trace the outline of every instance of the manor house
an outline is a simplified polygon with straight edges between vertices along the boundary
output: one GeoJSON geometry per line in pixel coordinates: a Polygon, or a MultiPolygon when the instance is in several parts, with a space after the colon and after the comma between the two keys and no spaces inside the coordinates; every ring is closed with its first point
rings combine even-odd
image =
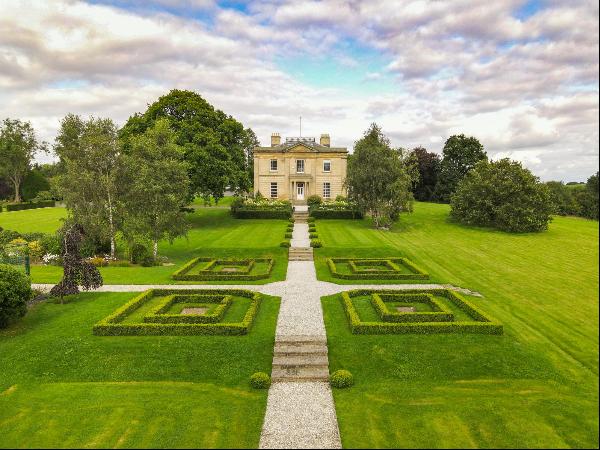
{"type": "Polygon", "coordinates": [[[314,137],[288,137],[283,144],[279,133],[273,133],[271,137],[271,147],[255,147],[254,152],[254,191],[259,192],[267,198],[291,200],[293,204],[306,204],[307,197],[317,194],[325,200],[335,199],[337,195],[346,195],[343,185],[346,175],[348,150],[344,147],[331,147],[329,134],[322,134],[318,144],[314,137]]]}

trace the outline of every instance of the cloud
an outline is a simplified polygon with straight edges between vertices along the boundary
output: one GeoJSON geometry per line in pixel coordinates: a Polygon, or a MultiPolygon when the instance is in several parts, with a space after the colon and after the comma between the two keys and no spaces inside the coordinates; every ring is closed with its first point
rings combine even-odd
{"type": "Polygon", "coordinates": [[[297,134],[298,116],[302,115],[304,134],[331,133],[333,144],[351,146],[372,121],[378,122],[396,146],[411,147],[421,144],[439,153],[449,134],[462,132],[477,135],[493,158],[505,155],[518,159],[544,178],[584,179],[598,166],[598,5],[590,1],[554,0],[521,19],[517,13],[523,1],[496,2],[464,0],[445,1],[325,0],[253,0],[239,10],[222,6],[211,0],[164,0],[140,1],[102,0],[89,3],[79,0],[3,0],[0,21],[0,115],[31,120],[43,139],[53,140],[60,120],[67,112],[111,117],[120,123],[173,88],[197,90],[210,102],[254,129],[265,143],[273,130],[289,136],[297,134]],[[314,84],[299,76],[296,61],[315,61],[310,80],[326,79],[332,82],[314,84]],[[346,83],[327,72],[333,65],[341,76],[352,72],[355,81],[346,83]]]}

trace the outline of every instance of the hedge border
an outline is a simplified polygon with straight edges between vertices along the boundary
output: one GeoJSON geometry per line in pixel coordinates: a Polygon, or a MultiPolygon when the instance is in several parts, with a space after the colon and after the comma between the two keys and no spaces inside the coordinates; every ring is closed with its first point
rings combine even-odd
{"type": "Polygon", "coordinates": [[[454,314],[445,305],[428,293],[388,294],[383,294],[373,293],[371,296],[371,303],[383,322],[449,322],[454,321],[454,314]],[[429,312],[402,312],[390,310],[386,304],[387,302],[424,303],[430,306],[433,311],[429,312]]]}
{"type": "Polygon", "coordinates": [[[402,257],[392,257],[388,258],[327,258],[326,261],[332,277],[341,279],[352,280],[425,280],[429,279],[429,274],[424,270],[406,258],[402,257]],[[337,269],[336,263],[349,263],[363,260],[374,261],[388,261],[393,264],[399,263],[413,273],[400,273],[396,271],[364,271],[364,273],[341,274],[337,269]]]}
{"type": "MultiPolygon", "coordinates": [[[[56,203],[54,200],[45,200],[47,201],[33,202],[27,202],[11,204],[6,204],[5,207],[7,212],[13,211],[17,211],[31,209],[43,208],[50,207],[54,207],[56,203]]],[[[0,212],[2,211],[2,207],[0,205],[0,212]]]]}
{"type": "Polygon", "coordinates": [[[456,292],[448,289],[407,290],[402,292],[407,294],[424,293],[442,296],[448,300],[471,317],[474,321],[432,322],[403,322],[399,323],[389,322],[362,322],[351,298],[364,295],[402,293],[397,290],[360,289],[342,292],[340,297],[349,323],[352,334],[374,335],[381,334],[435,334],[446,333],[469,334],[482,334],[499,335],[503,334],[503,325],[489,317],[480,309],[456,292]]]}
{"type": "Polygon", "coordinates": [[[166,289],[150,289],[140,294],[99,322],[95,324],[92,331],[94,335],[103,336],[150,336],[173,335],[217,335],[232,336],[248,334],[258,312],[263,296],[258,292],[236,289],[211,290],[205,289],[190,289],[186,290],[166,289]],[[144,323],[144,322],[129,324],[119,323],[131,313],[156,296],[183,295],[184,293],[213,295],[220,294],[250,298],[251,302],[241,322],[223,323],[144,323]]]}
{"type": "Polygon", "coordinates": [[[215,323],[220,322],[232,303],[232,297],[229,295],[203,295],[197,294],[185,295],[177,294],[175,295],[167,296],[161,304],[143,318],[143,322],[148,323],[215,323]],[[189,315],[168,313],[167,311],[176,303],[199,303],[203,304],[208,303],[214,303],[218,304],[214,309],[204,314],[197,314],[189,315]]]}
{"type": "Polygon", "coordinates": [[[243,208],[244,207],[231,210],[232,217],[239,219],[288,219],[292,217],[292,208],[278,209],[265,209],[243,208]]]}
{"type": "Polygon", "coordinates": [[[180,281],[220,281],[224,280],[239,281],[250,281],[268,278],[271,276],[274,263],[274,258],[231,259],[222,259],[206,257],[196,257],[186,263],[179,269],[172,274],[172,279],[180,281]],[[268,265],[267,270],[268,271],[252,275],[248,272],[222,273],[212,271],[209,269],[220,262],[224,262],[233,265],[236,263],[242,263],[236,265],[251,264],[253,268],[257,262],[267,262],[268,265]],[[188,272],[201,262],[208,262],[208,264],[197,273],[193,274],[188,274],[188,272]]]}
{"type": "Polygon", "coordinates": [[[326,209],[315,207],[309,209],[309,214],[316,219],[362,219],[363,217],[362,213],[356,210],[352,210],[346,209],[342,210],[338,209],[326,209]]]}

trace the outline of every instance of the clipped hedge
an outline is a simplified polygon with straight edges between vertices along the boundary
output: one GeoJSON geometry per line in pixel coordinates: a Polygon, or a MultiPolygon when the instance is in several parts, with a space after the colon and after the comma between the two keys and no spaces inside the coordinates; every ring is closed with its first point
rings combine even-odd
{"type": "Polygon", "coordinates": [[[351,280],[373,280],[377,279],[388,280],[425,280],[429,279],[429,274],[411,261],[404,257],[394,258],[370,258],[366,259],[354,258],[328,258],[326,262],[330,271],[331,275],[335,278],[351,280]],[[384,265],[389,268],[386,270],[359,270],[358,265],[372,265],[370,266],[384,265]],[[338,272],[336,263],[347,263],[351,269],[352,273],[348,274],[338,272]],[[400,272],[400,265],[408,269],[412,273],[404,273],[400,272]]]}
{"type": "Polygon", "coordinates": [[[310,215],[317,219],[362,219],[363,215],[360,211],[354,210],[342,210],[328,209],[314,208],[310,210],[310,215]]]}
{"type": "Polygon", "coordinates": [[[454,320],[454,315],[445,305],[436,299],[430,294],[424,293],[400,294],[402,293],[392,294],[381,294],[373,293],[371,296],[371,304],[383,322],[449,322],[454,320]],[[391,311],[386,304],[387,302],[424,303],[430,306],[433,311],[429,312],[405,312],[391,311]]]}
{"type": "MultiPolygon", "coordinates": [[[[11,211],[15,211],[31,209],[51,207],[55,206],[55,200],[46,200],[48,201],[30,202],[16,203],[10,204],[6,204],[5,207],[7,212],[11,211]]],[[[3,210],[0,206],[0,212],[3,210]]]]}
{"type": "Polygon", "coordinates": [[[250,281],[268,278],[270,277],[274,263],[273,258],[235,259],[219,259],[207,257],[197,257],[188,262],[182,267],[172,274],[173,280],[186,281],[217,281],[221,280],[246,281],[250,281]],[[244,265],[248,266],[244,270],[236,272],[224,272],[211,270],[216,265],[244,265]],[[257,262],[265,262],[268,264],[267,271],[253,274],[251,272],[257,262]],[[194,267],[203,262],[207,263],[196,273],[189,273],[194,267]]]}
{"type": "Polygon", "coordinates": [[[288,219],[291,217],[292,213],[291,209],[265,209],[245,208],[241,207],[231,211],[234,218],[241,219],[288,219]]]}
{"type": "Polygon", "coordinates": [[[357,290],[342,292],[341,299],[352,333],[368,335],[373,334],[435,334],[446,333],[469,334],[486,334],[499,335],[503,334],[503,326],[489,317],[481,310],[456,292],[448,289],[428,289],[426,290],[409,290],[405,291],[391,290],[357,290]],[[424,293],[441,296],[447,299],[471,317],[474,321],[428,322],[362,322],[352,301],[352,297],[376,294],[415,294],[424,293]]]}
{"type": "Polygon", "coordinates": [[[104,319],[94,325],[92,334],[102,336],[149,336],[172,335],[244,335],[249,332],[256,316],[262,299],[262,294],[245,290],[233,289],[216,290],[198,289],[181,290],[177,289],[151,289],[142,293],[131,300],[104,319]],[[251,302],[241,322],[227,323],[148,323],[144,322],[136,323],[122,323],[126,317],[156,296],[182,295],[187,294],[235,296],[250,298],[251,302]]]}
{"type": "Polygon", "coordinates": [[[142,319],[147,323],[215,323],[220,322],[232,303],[232,297],[228,295],[198,295],[200,294],[184,295],[178,294],[165,297],[162,303],[142,319]],[[208,303],[217,303],[217,306],[204,314],[192,314],[188,315],[180,314],[169,314],[168,311],[175,303],[188,303],[192,304],[197,303],[203,304],[208,303]]]}

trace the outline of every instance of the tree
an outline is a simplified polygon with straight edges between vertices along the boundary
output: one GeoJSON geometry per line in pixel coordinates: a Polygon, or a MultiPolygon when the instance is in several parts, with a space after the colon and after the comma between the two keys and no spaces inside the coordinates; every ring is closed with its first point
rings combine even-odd
{"type": "Polygon", "coordinates": [[[598,221],[599,215],[599,195],[598,172],[595,174],[589,177],[585,185],[585,189],[577,191],[577,199],[581,206],[581,216],[598,221]]]}
{"type": "Polygon", "coordinates": [[[83,226],[88,236],[96,241],[110,240],[110,257],[115,258],[116,246],[116,233],[119,221],[116,174],[120,161],[120,150],[117,137],[117,128],[111,119],[91,118],[85,122],[78,116],[69,114],[62,120],[60,130],[56,140],[55,151],[63,168],[63,173],[55,177],[55,183],[75,221],[83,226]]]}
{"type": "Polygon", "coordinates": [[[183,160],[183,150],[175,142],[175,135],[170,127],[167,119],[160,119],[142,135],[132,137],[130,144],[130,151],[124,155],[118,178],[123,189],[121,198],[126,207],[124,211],[123,230],[126,237],[132,242],[141,239],[152,241],[153,247],[153,255],[156,260],[158,249],[158,241],[163,238],[173,239],[184,234],[187,229],[187,223],[181,207],[185,205],[188,189],[187,165],[183,160]]]}
{"type": "Polygon", "coordinates": [[[435,195],[438,200],[445,202],[449,201],[458,184],[471,169],[480,161],[487,159],[487,155],[481,143],[474,137],[468,137],[463,134],[458,135],[454,135],[447,139],[443,149],[443,157],[440,166],[440,171],[438,180],[435,191],[435,195]]]}
{"type": "Polygon", "coordinates": [[[243,142],[243,146],[246,159],[246,164],[248,176],[251,183],[253,183],[254,175],[254,164],[253,157],[254,159],[253,151],[254,153],[254,148],[260,145],[260,143],[254,131],[250,128],[245,128],[245,136],[243,142]]]}
{"type": "Polygon", "coordinates": [[[438,178],[440,167],[441,157],[437,154],[432,152],[428,152],[424,147],[417,147],[412,150],[412,154],[416,160],[417,166],[419,173],[419,179],[415,184],[413,188],[413,193],[415,198],[420,201],[431,201],[434,197],[434,193],[438,178]]]}
{"type": "Polygon", "coordinates": [[[496,161],[481,160],[459,183],[456,191],[452,196],[450,218],[464,224],[496,228],[504,231],[515,232],[533,232],[547,229],[553,210],[553,206],[547,186],[539,181],[530,171],[522,167],[521,163],[507,159],[496,161]]]}
{"type": "Polygon", "coordinates": [[[383,134],[377,124],[372,124],[361,139],[355,143],[353,154],[349,156],[348,161],[346,184],[350,200],[355,201],[358,207],[363,213],[368,212],[372,217],[376,228],[387,228],[399,217],[399,213],[403,211],[412,211],[413,196],[411,190],[412,183],[417,178],[416,168],[411,166],[412,160],[406,157],[403,151],[391,148],[389,141],[383,134]]]}
{"type": "Polygon", "coordinates": [[[134,136],[142,134],[153,126],[155,122],[161,118],[168,118],[171,129],[175,132],[176,143],[184,149],[184,156],[189,166],[190,194],[203,196],[207,201],[211,196],[217,201],[222,198],[227,187],[239,192],[250,190],[250,180],[247,161],[247,150],[253,140],[250,131],[232,117],[215,108],[195,92],[182,90],[172,90],[147,108],[146,113],[133,115],[118,133],[124,144],[124,151],[128,152],[131,147],[131,141],[134,136]]]}
{"type": "Polygon", "coordinates": [[[85,290],[95,289],[103,285],[103,279],[98,269],[93,265],[83,260],[80,249],[81,244],[85,236],[83,227],[78,224],[71,223],[64,225],[61,231],[63,239],[63,251],[62,255],[63,267],[63,277],[60,282],[53,287],[50,291],[50,295],[60,297],[61,303],[63,303],[63,296],[79,293],[79,285],[85,290]]]}
{"type": "Polygon", "coordinates": [[[575,193],[575,189],[579,189],[577,185],[575,188],[566,186],[563,182],[555,181],[550,181],[545,183],[548,188],[553,207],[553,213],[564,216],[571,215],[579,215],[581,212],[581,207],[577,201],[575,193]]]}
{"type": "Polygon", "coordinates": [[[39,192],[44,191],[50,191],[50,184],[48,180],[38,166],[34,166],[26,175],[23,180],[22,185],[22,198],[27,201],[29,201],[35,198],[39,192]]]}
{"type": "Polygon", "coordinates": [[[23,122],[19,120],[13,120],[6,118],[0,126],[0,162],[0,174],[7,178],[12,184],[14,191],[14,202],[21,202],[21,185],[30,168],[33,158],[38,151],[46,149],[44,143],[38,143],[34,130],[29,122],[23,122]]]}

